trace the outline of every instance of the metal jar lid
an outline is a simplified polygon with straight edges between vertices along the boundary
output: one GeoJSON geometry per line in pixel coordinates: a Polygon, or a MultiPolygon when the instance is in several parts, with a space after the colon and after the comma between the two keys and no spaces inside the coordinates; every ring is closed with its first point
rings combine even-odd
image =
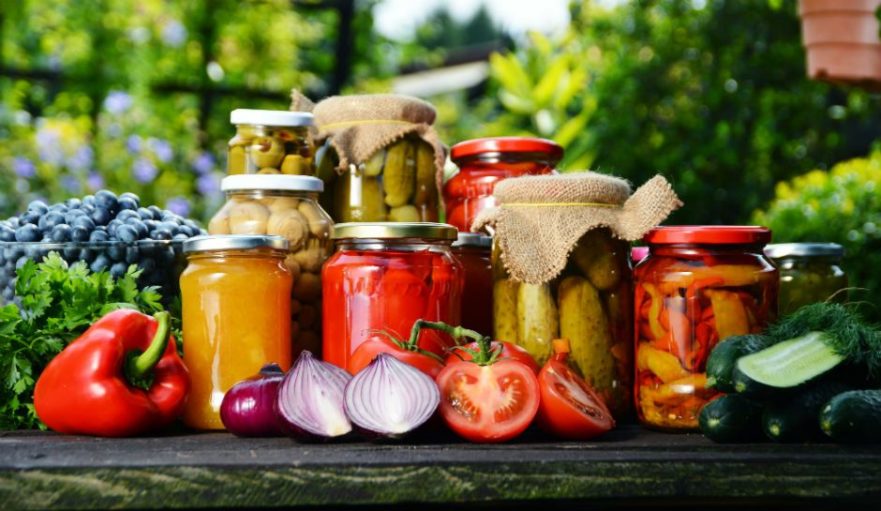
{"type": "Polygon", "coordinates": [[[281,236],[259,235],[210,235],[208,236],[197,236],[184,241],[183,246],[183,250],[185,254],[201,252],[206,252],[230,250],[248,250],[253,249],[266,248],[283,251],[289,251],[289,241],[281,236]]]}
{"type": "Polygon", "coordinates": [[[342,223],[334,225],[332,239],[392,239],[417,238],[435,240],[456,240],[458,230],[449,224],[426,222],[359,222],[357,223],[342,223]]]}
{"type": "Polygon", "coordinates": [[[491,248],[492,244],[492,237],[483,234],[467,232],[459,232],[457,239],[452,245],[454,248],[459,247],[491,248]]]}
{"type": "Polygon", "coordinates": [[[235,109],[230,113],[230,123],[236,125],[249,125],[283,127],[303,127],[313,126],[314,122],[313,115],[308,112],[299,112],[283,110],[235,109]]]}
{"type": "Polygon", "coordinates": [[[791,257],[835,257],[839,258],[844,256],[844,249],[841,245],[834,243],[784,243],[780,244],[772,244],[767,246],[764,251],[766,256],[773,259],[781,259],[791,257]]]}
{"type": "Polygon", "coordinates": [[[248,191],[291,191],[314,192],[323,192],[324,184],[322,180],[316,177],[299,175],[267,174],[238,174],[222,178],[221,191],[225,192],[248,191]]]}

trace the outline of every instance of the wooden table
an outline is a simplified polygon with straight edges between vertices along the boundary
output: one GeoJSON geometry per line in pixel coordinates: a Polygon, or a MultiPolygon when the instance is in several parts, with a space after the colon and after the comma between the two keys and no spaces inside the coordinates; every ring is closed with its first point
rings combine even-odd
{"type": "Polygon", "coordinates": [[[758,444],[716,445],[698,435],[661,434],[626,425],[599,442],[549,442],[535,433],[516,443],[500,445],[471,445],[449,437],[442,443],[375,444],[356,442],[305,445],[288,439],[241,439],[222,433],[177,435],[134,439],[103,439],[34,432],[8,432],[0,436],[0,509],[33,508],[106,508],[370,505],[380,509],[418,505],[423,509],[496,505],[534,509],[540,504],[590,504],[592,508],[616,508],[620,506],[737,507],[748,505],[839,509],[848,504],[860,509],[881,508],[881,446],[799,445],[758,444]]]}

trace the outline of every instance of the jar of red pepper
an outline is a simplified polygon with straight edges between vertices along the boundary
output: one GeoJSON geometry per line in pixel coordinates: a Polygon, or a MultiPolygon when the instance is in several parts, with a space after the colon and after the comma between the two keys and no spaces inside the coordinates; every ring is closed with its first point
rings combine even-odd
{"type": "Polygon", "coordinates": [[[669,430],[697,429],[699,412],[703,405],[715,396],[716,392],[706,387],[705,365],[709,353],[718,342],[728,337],[761,332],[777,315],[778,272],[762,251],[771,238],[771,232],[767,228],[748,226],[673,226],[653,229],[643,238],[649,247],[649,255],[635,267],[636,369],[635,397],[639,419],[644,425],[669,430]]]}
{"type": "Polygon", "coordinates": [[[468,140],[452,146],[450,155],[451,160],[459,166],[460,171],[445,184],[443,192],[446,210],[447,222],[461,231],[469,231],[473,221],[481,210],[495,206],[496,202],[492,195],[495,184],[502,179],[527,175],[553,174],[555,165],[563,158],[563,148],[552,141],[538,138],[520,137],[499,137],[468,140]]]}
{"type": "MultiPolygon", "coordinates": [[[[436,223],[378,222],[374,223],[338,223],[332,231],[338,250],[325,264],[322,271],[323,301],[323,359],[342,368],[347,368],[348,359],[360,344],[372,336],[390,334],[399,339],[406,339],[417,318],[459,325],[464,269],[451,252],[451,243],[457,239],[457,230],[449,225],[436,223]]],[[[447,335],[436,331],[423,331],[419,338],[419,347],[441,356],[455,342],[447,335]]]]}
{"type": "Polygon", "coordinates": [[[488,335],[492,331],[493,321],[493,285],[491,256],[492,238],[482,234],[459,232],[457,241],[452,245],[453,253],[462,265],[464,272],[464,284],[461,305],[461,316],[462,326],[488,335]]]}

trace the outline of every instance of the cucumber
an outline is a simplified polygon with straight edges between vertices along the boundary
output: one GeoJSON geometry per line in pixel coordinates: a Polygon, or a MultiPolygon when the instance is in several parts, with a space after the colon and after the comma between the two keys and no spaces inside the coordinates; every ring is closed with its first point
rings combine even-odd
{"type": "Polygon", "coordinates": [[[758,383],[777,388],[789,388],[798,386],[835,367],[846,359],[827,345],[828,334],[821,332],[810,332],[802,336],[781,342],[755,353],[740,358],[737,362],[737,370],[750,379],[758,383]]]}
{"type": "Polygon", "coordinates": [[[782,389],[769,386],[752,379],[743,372],[739,367],[735,367],[732,373],[732,380],[735,393],[744,395],[754,399],[763,399],[778,398],[785,394],[782,389]]]}
{"type": "Polygon", "coordinates": [[[814,439],[821,435],[817,417],[821,410],[832,397],[851,389],[851,387],[839,381],[822,380],[810,385],[790,399],[782,399],[769,403],[764,410],[762,420],[764,433],[772,440],[780,442],[798,442],[814,439]]]}
{"type": "Polygon", "coordinates": [[[837,442],[848,443],[881,443],[881,390],[855,390],[842,393],[832,398],[820,412],[820,426],[823,432],[837,442]]]}
{"type": "Polygon", "coordinates": [[[706,404],[702,409],[699,415],[699,424],[702,433],[715,442],[724,443],[741,442],[755,439],[761,437],[761,422],[762,406],[758,403],[741,395],[729,394],[720,397],[706,404]]]}
{"type": "Polygon", "coordinates": [[[733,377],[733,373],[738,359],[743,356],[757,352],[765,348],[770,344],[770,340],[765,336],[750,334],[746,335],[729,337],[715,346],[708,358],[706,366],[707,386],[729,394],[735,391],[733,377]]]}

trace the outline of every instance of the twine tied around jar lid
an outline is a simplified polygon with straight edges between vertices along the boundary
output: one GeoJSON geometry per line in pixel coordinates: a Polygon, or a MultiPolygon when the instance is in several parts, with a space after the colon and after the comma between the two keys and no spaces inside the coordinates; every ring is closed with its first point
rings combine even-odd
{"type": "Polygon", "coordinates": [[[432,105],[418,98],[401,95],[382,94],[335,96],[320,101],[313,110],[318,131],[316,142],[321,143],[328,138],[339,159],[336,171],[340,174],[344,173],[350,165],[364,163],[377,151],[407,136],[416,136],[431,146],[434,152],[435,173],[438,190],[442,188],[443,169],[446,157],[446,148],[432,126],[436,117],[436,111],[432,105]]]}
{"type": "Polygon", "coordinates": [[[493,195],[499,206],[480,211],[472,226],[472,232],[491,227],[501,250],[502,261],[509,274],[516,280],[532,284],[540,284],[552,280],[565,268],[569,255],[583,235],[592,229],[606,227],[617,237],[629,241],[637,240],[682,205],[670,184],[663,176],[656,175],[633,193],[628,182],[617,177],[591,172],[581,172],[547,176],[527,176],[503,180],[495,186],[493,195]]]}

